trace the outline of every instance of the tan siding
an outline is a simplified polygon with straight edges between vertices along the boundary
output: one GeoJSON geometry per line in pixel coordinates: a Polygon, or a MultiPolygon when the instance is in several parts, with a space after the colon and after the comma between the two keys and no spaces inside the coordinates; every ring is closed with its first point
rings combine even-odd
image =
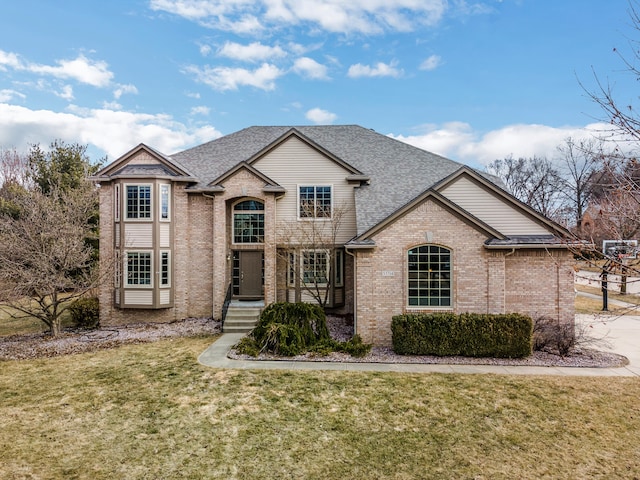
{"type": "Polygon", "coordinates": [[[153,289],[147,290],[125,290],[124,293],[125,305],[138,305],[153,306],[153,289]]]}
{"type": "Polygon", "coordinates": [[[153,224],[150,223],[138,224],[129,223],[125,225],[125,248],[149,248],[153,247],[153,224]]]}
{"type": "Polygon", "coordinates": [[[162,305],[167,305],[171,303],[171,297],[170,293],[171,293],[169,289],[164,289],[159,291],[159,303],[162,305]]]}
{"type": "Polygon", "coordinates": [[[161,223],[159,229],[160,227],[160,248],[168,248],[171,246],[170,243],[170,235],[171,225],[168,223],[161,223]]]}
{"type": "Polygon", "coordinates": [[[440,192],[446,197],[484,222],[506,235],[541,235],[550,234],[548,230],[525,215],[509,204],[465,177],[461,177],[453,183],[440,192]]]}
{"type": "Polygon", "coordinates": [[[334,213],[338,209],[346,211],[341,224],[341,230],[337,240],[343,244],[356,234],[354,198],[354,186],[349,184],[345,179],[350,173],[339,165],[297,138],[291,138],[256,162],[252,165],[286,189],[286,195],[277,202],[277,223],[283,223],[297,222],[298,210],[298,201],[297,190],[299,185],[332,185],[334,213]]]}

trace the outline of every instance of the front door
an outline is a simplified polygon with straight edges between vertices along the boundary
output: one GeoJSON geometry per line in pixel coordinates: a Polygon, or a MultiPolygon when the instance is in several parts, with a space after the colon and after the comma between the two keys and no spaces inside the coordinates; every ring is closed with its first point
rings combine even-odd
{"type": "Polygon", "coordinates": [[[253,298],[257,299],[262,298],[263,276],[263,251],[236,251],[239,258],[238,293],[240,298],[253,298]]]}

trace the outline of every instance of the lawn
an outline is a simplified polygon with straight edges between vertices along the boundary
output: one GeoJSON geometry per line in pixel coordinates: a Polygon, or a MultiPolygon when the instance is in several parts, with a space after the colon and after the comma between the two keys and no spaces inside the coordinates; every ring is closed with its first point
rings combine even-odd
{"type": "Polygon", "coordinates": [[[640,380],[636,378],[594,378],[470,375],[218,370],[198,365],[195,358],[213,341],[211,337],[173,340],[51,359],[0,363],[0,478],[5,479],[412,479],[441,479],[640,478],[640,380]]]}

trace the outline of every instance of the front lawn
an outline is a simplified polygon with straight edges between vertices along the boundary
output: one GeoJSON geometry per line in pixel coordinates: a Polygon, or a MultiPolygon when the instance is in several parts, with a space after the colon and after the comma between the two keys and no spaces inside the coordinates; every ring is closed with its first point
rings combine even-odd
{"type": "Polygon", "coordinates": [[[50,359],[0,362],[0,478],[7,479],[341,479],[441,479],[638,478],[640,474],[640,380],[636,378],[535,377],[515,376],[222,370],[197,365],[196,358],[212,341],[212,337],[176,339],[50,359]]]}

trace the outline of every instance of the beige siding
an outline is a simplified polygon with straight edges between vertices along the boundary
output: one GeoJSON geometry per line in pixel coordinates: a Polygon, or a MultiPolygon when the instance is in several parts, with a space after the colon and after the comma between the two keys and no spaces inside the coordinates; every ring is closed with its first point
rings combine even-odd
{"type": "Polygon", "coordinates": [[[128,223],[124,225],[125,227],[125,247],[130,248],[153,248],[153,224],[149,223],[138,224],[136,223],[128,223]]]}
{"type": "Polygon", "coordinates": [[[340,211],[345,211],[340,224],[340,233],[337,239],[339,243],[344,243],[353,237],[356,233],[353,185],[348,184],[346,178],[350,173],[341,166],[297,138],[291,138],[253,164],[253,166],[286,189],[286,195],[277,202],[277,223],[282,224],[290,224],[294,222],[301,224],[310,220],[298,222],[298,185],[313,186],[332,185],[332,197],[334,213],[340,211]]]}
{"type": "Polygon", "coordinates": [[[168,248],[171,246],[170,241],[170,233],[171,227],[169,223],[161,223],[159,227],[160,229],[160,248],[168,248]]]}
{"type": "Polygon", "coordinates": [[[486,190],[466,177],[460,177],[452,184],[443,189],[440,193],[487,224],[508,236],[515,235],[545,235],[551,232],[537,223],[504,200],[486,190]]]}
{"type": "Polygon", "coordinates": [[[115,247],[119,247],[121,246],[120,243],[121,243],[120,239],[121,227],[120,223],[116,223],[115,226],[115,247]]]}
{"type": "Polygon", "coordinates": [[[124,293],[125,305],[138,305],[153,306],[153,289],[148,290],[125,290],[124,293]]]}
{"type": "Polygon", "coordinates": [[[170,293],[171,293],[169,289],[164,289],[159,291],[159,303],[162,305],[167,305],[171,303],[171,297],[170,293]]]}

